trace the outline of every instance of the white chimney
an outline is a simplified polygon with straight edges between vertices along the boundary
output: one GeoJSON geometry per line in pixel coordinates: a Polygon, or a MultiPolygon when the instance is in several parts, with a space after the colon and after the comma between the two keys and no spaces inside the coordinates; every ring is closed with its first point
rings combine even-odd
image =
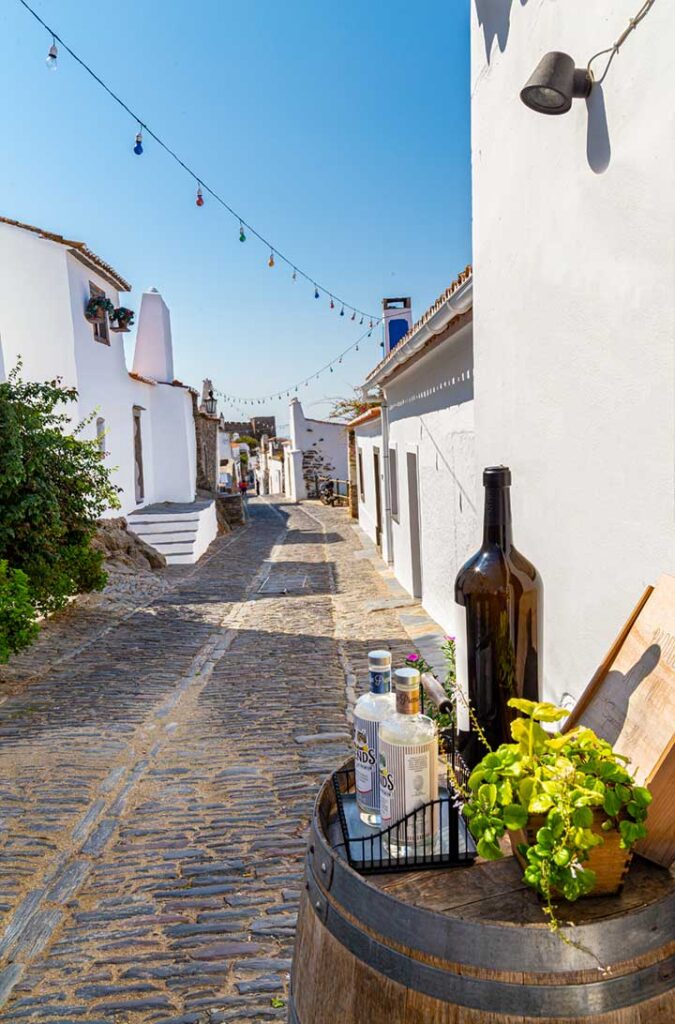
{"type": "Polygon", "coordinates": [[[384,352],[386,356],[393,349],[412,326],[413,322],[412,316],[411,297],[403,298],[386,298],[382,300],[384,323],[384,352]]]}
{"type": "Polygon", "coordinates": [[[159,292],[154,288],[142,294],[133,365],[133,372],[139,375],[159,382],[170,383],[174,380],[174,372],[170,312],[159,292]]]}

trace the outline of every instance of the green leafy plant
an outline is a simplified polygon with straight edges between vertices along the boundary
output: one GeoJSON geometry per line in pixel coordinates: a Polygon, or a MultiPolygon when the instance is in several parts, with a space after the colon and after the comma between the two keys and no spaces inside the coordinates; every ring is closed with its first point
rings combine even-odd
{"type": "Polygon", "coordinates": [[[100,312],[108,313],[112,317],[115,312],[115,308],[111,300],[104,296],[93,296],[88,301],[85,307],[85,317],[90,320],[95,319],[100,319],[100,312]]]}
{"type": "Polygon", "coordinates": [[[133,324],[135,315],[134,311],[126,307],[118,307],[112,309],[112,313],[109,310],[111,319],[121,325],[130,326],[133,324]]]}
{"type": "Polygon", "coordinates": [[[17,569],[10,569],[5,559],[0,561],[0,663],[5,663],[11,655],[32,643],[38,633],[38,627],[35,621],[35,611],[26,574],[17,569]]]}
{"type": "Polygon", "coordinates": [[[61,609],[73,593],[101,589],[107,580],[102,568],[103,554],[92,550],[90,543],[99,517],[106,509],[120,507],[116,489],[111,483],[96,440],[85,439],[80,435],[93,417],[74,425],[67,411],[77,400],[77,390],[63,386],[59,380],[41,383],[21,381],[17,367],[0,386],[0,561],[6,564],[4,575],[4,612],[0,620],[0,660],[30,642],[35,634],[35,617],[61,609]]]}
{"type": "Polygon", "coordinates": [[[495,860],[503,855],[499,843],[507,831],[519,831],[534,823],[539,825],[533,845],[521,844],[517,848],[526,861],[524,881],[542,895],[550,926],[559,928],[552,899],[558,894],[571,901],[591,892],[596,884],[596,874],[585,865],[593,848],[605,840],[593,827],[600,817],[602,833],[619,832],[621,848],[628,850],[646,834],[645,820],[651,795],[647,789],[636,785],[626,767],[629,760],[614,752],[610,743],[599,738],[591,729],[579,727],[562,734],[546,732],[541,723],[556,723],[569,713],[549,703],[538,703],[522,699],[511,699],[508,704],[523,714],[511,723],[513,742],[488,753],[470,774],[463,811],[482,857],[495,860]]]}

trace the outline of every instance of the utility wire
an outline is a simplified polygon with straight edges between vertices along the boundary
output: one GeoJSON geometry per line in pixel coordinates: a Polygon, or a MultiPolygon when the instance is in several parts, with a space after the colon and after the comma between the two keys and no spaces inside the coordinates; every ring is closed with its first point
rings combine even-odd
{"type": "Polygon", "coordinates": [[[656,0],[645,0],[642,6],[635,16],[629,20],[629,25],[612,46],[602,50],[591,57],[586,68],[590,73],[592,63],[598,58],[608,53],[610,55],[602,75],[599,79],[595,79],[595,84],[600,85],[604,81],[613,60],[628,37],[636,28],[641,21],[646,17],[656,0]]]}
{"type": "Polygon", "coordinates": [[[343,308],[376,323],[381,319],[354,306],[342,299],[334,292],[319,283],[285,255],[259,232],[242,216],[195,171],[159,136],[149,127],[146,120],[131,109],[82,58],[78,56],[56,31],[47,24],[26,0],[18,1],[49,34],[53,40],[57,40],[63,48],[81,67],[140,127],[146,133],[205,191],[233,217],[277,257],[293,269],[293,274],[301,277],[343,308]]]}

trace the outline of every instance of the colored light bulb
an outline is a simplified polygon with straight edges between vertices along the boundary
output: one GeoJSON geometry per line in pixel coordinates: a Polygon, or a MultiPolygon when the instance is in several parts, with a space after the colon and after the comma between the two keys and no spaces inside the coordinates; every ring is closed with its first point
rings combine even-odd
{"type": "Polygon", "coordinates": [[[57,70],[58,49],[54,40],[49,49],[48,54],[46,58],[46,66],[51,70],[57,70]]]}
{"type": "Polygon", "coordinates": [[[342,307],[340,312],[340,316],[343,317],[344,317],[345,314],[344,307],[342,307]]]}
{"type": "Polygon", "coordinates": [[[356,316],[356,312],[354,311],[350,319],[353,321],[355,320],[356,316]]]}
{"type": "Polygon", "coordinates": [[[239,240],[242,243],[246,241],[246,235],[242,224],[240,221],[240,225],[239,240]]]}
{"type": "Polygon", "coordinates": [[[271,268],[275,266],[275,263],[273,251],[271,251],[270,254],[268,261],[268,267],[270,267],[271,268]]]}
{"type": "Polygon", "coordinates": [[[136,136],[135,141],[135,145],[133,151],[136,155],[141,155],[143,152],[142,137],[142,133],[140,129],[136,136]]]}
{"type": "Polygon", "coordinates": [[[331,296],[330,303],[330,308],[333,309],[335,308],[335,305],[332,297],[331,296]]]}
{"type": "Polygon", "coordinates": [[[319,299],[320,296],[318,288],[315,285],[315,290],[314,297],[315,299],[319,299]]]}
{"type": "Polygon", "coordinates": [[[292,280],[295,281],[297,280],[297,272],[295,268],[293,270],[292,276],[292,280]]]}
{"type": "Polygon", "coordinates": [[[331,365],[329,368],[331,373],[335,372],[333,371],[333,367],[331,365]]]}
{"type": "Polygon", "coordinates": [[[364,319],[362,316],[359,322],[360,325],[363,325],[364,319]]]}
{"type": "Polygon", "coordinates": [[[196,197],[196,205],[201,208],[204,204],[204,200],[202,190],[200,185],[198,185],[196,197]]]}

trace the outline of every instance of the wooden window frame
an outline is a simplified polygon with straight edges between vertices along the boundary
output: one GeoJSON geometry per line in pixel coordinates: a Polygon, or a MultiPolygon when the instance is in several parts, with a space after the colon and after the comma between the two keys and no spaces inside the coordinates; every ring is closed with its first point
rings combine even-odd
{"type": "Polygon", "coordinates": [[[393,447],[389,449],[389,473],[390,495],[390,503],[392,519],[398,523],[400,522],[399,487],[398,477],[397,448],[393,447]]]}
{"type": "Polygon", "coordinates": [[[359,497],[361,502],[365,503],[364,471],[363,466],[363,449],[358,446],[357,451],[358,481],[359,479],[359,497]]]}
{"type": "MultiPolygon", "coordinates": [[[[92,324],[94,339],[98,342],[110,346],[110,335],[108,319],[108,315],[106,312],[102,320],[93,321],[92,324]]],[[[105,292],[93,282],[89,280],[90,298],[107,298],[105,292]]]]}

